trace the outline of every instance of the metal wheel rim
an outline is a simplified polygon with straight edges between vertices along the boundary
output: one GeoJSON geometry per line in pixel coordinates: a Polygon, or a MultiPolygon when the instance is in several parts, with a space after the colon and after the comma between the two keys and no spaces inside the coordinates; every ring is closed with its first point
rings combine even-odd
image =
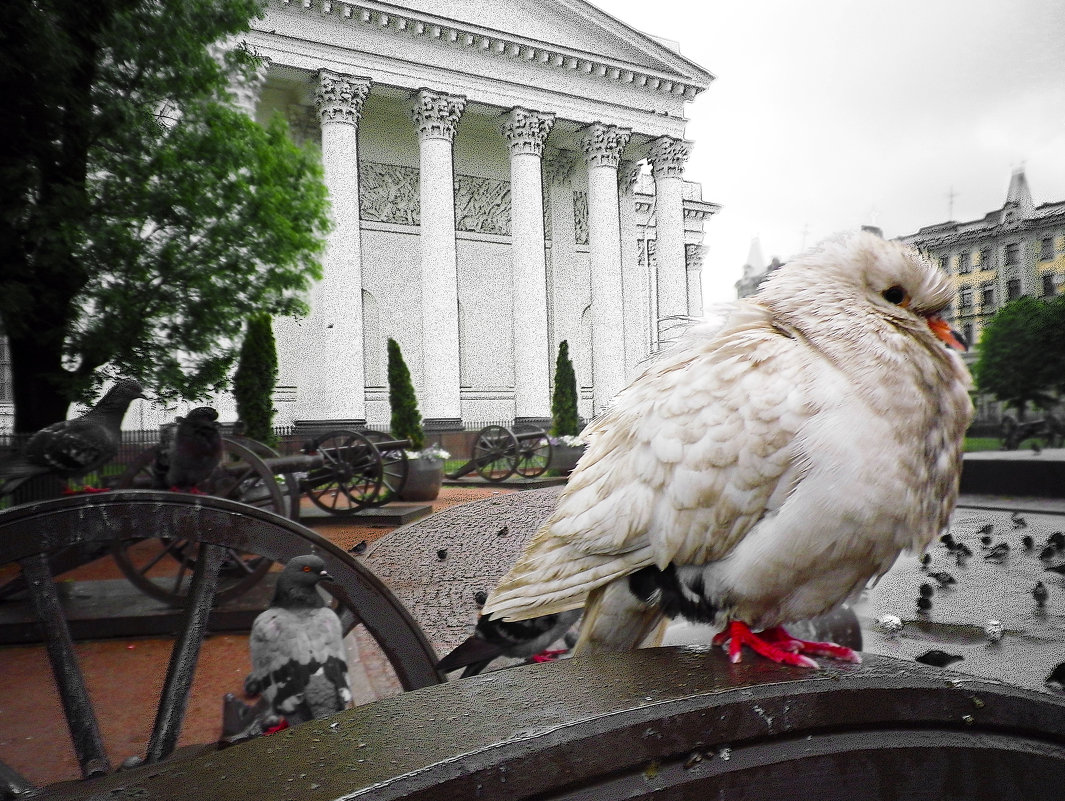
{"type": "Polygon", "coordinates": [[[474,444],[473,455],[477,463],[477,473],[487,481],[495,483],[501,482],[513,474],[516,468],[518,453],[518,442],[511,431],[501,426],[493,425],[484,428],[479,432],[474,444]]]}
{"type": "Polygon", "coordinates": [[[377,447],[381,457],[382,486],[374,505],[380,506],[398,499],[407,480],[409,472],[409,467],[406,453],[403,448],[383,449],[377,446],[380,442],[393,441],[391,435],[376,431],[368,430],[362,433],[377,447]]]}
{"type": "Polygon", "coordinates": [[[515,435],[521,434],[523,437],[515,437],[518,443],[518,454],[515,471],[524,478],[535,478],[544,474],[549,466],[552,453],[552,446],[546,433],[541,429],[530,426],[519,430],[515,430],[515,435]],[[534,433],[539,435],[535,438],[525,438],[534,433]]]}
{"type": "MultiPolygon", "coordinates": [[[[149,596],[173,606],[183,606],[187,598],[191,576],[197,562],[188,552],[189,540],[162,537],[156,538],[162,547],[157,554],[145,564],[137,565],[128,551],[135,543],[117,538],[112,545],[112,556],[122,572],[133,585],[149,596]],[[148,577],[147,573],[168,556],[177,564],[177,574],[168,579],[169,589],[148,577]]],[[[224,449],[222,465],[247,465],[231,473],[221,467],[202,486],[207,493],[283,515],[289,508],[269,467],[246,445],[228,438],[223,438],[224,449]]],[[[256,555],[251,555],[234,548],[227,548],[215,598],[218,604],[239,597],[260,581],[270,569],[272,562],[256,555]]],[[[127,489],[150,483],[150,467],[155,458],[155,447],[141,452],[116,482],[116,489],[127,489]]]]}
{"type": "Polygon", "coordinates": [[[374,504],[380,493],[383,483],[381,468],[381,455],[367,437],[355,431],[336,430],[313,439],[313,449],[323,457],[323,466],[309,471],[304,481],[305,493],[316,506],[331,514],[338,516],[348,516],[374,504]]]}

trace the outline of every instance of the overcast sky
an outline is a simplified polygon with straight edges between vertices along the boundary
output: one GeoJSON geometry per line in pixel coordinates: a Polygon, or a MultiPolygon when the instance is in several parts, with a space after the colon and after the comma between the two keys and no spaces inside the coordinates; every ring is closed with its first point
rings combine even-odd
{"type": "Polygon", "coordinates": [[[953,188],[953,220],[971,220],[1003,205],[1012,168],[1024,165],[1035,204],[1065,200],[1065,0],[897,0],[890,2],[838,0],[592,0],[600,9],[644,32],[679,42],[681,52],[717,77],[688,107],[687,137],[695,142],[686,177],[702,184],[704,199],[723,204],[724,210],[706,223],[705,297],[708,302],[731,300],[753,237],[759,236],[765,258],[777,255],[784,259],[830,234],[869,223],[879,225],[892,238],[950,218],[949,194],[953,188]]]}

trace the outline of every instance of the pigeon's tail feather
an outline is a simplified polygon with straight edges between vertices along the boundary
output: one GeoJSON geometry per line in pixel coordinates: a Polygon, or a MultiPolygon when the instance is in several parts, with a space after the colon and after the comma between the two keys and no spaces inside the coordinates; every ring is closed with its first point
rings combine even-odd
{"type": "Polygon", "coordinates": [[[19,479],[25,479],[48,472],[48,467],[34,464],[21,455],[17,455],[5,460],[0,466],[0,481],[6,489],[6,484],[19,479]]]}
{"type": "Polygon", "coordinates": [[[628,579],[620,579],[590,592],[578,641],[573,652],[573,656],[584,656],[599,653],[633,650],[661,636],[661,625],[664,621],[661,611],[655,606],[647,605],[631,592],[628,579]]]}
{"type": "MultiPolygon", "coordinates": [[[[443,673],[448,673],[462,667],[472,667],[476,664],[483,663],[476,673],[469,673],[469,675],[477,675],[488,663],[504,654],[503,650],[498,644],[490,643],[480,637],[471,636],[440,660],[437,665],[438,670],[443,673]]],[[[464,677],[468,674],[464,672],[464,677]]]]}

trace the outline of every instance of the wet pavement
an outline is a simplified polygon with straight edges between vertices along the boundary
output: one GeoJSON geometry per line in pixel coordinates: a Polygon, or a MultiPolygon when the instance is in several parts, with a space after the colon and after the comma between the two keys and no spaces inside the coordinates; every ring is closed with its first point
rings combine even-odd
{"type": "MultiPolygon", "coordinates": [[[[1055,665],[1065,660],[1065,575],[1044,569],[1050,564],[1065,562],[1065,552],[1049,563],[1038,557],[1052,532],[1065,530],[1065,501],[992,497],[964,497],[952,519],[950,534],[974,553],[962,564],[938,541],[929,548],[930,564],[922,571],[918,556],[902,555],[890,571],[853,606],[862,627],[864,651],[911,659],[934,648],[965,657],[951,669],[1046,692],[1045,679],[1055,665]],[[981,528],[990,525],[991,547],[1004,542],[1010,547],[1002,560],[985,559],[981,528]],[[888,636],[874,624],[883,613],[898,616],[904,625],[898,636],[888,636]],[[1000,620],[1004,634],[999,642],[989,645],[983,629],[990,620],[1000,620]],[[931,608],[924,614],[916,608],[921,584],[932,584],[931,608]],[[1043,609],[1037,606],[1031,590],[1041,580],[1049,593],[1043,609]],[[942,589],[930,573],[949,572],[956,582],[942,589]],[[1033,539],[1033,549],[1025,551],[1022,540],[1026,534],[1033,539]],[[1023,526],[1008,510],[1022,510],[1023,526]]],[[[559,487],[481,500],[441,512],[430,518],[399,528],[374,544],[365,555],[366,562],[411,611],[440,655],[447,653],[471,633],[478,613],[475,593],[491,590],[517,557],[525,543],[551,511],[559,487]]],[[[672,643],[684,639],[672,633],[672,643]]]]}
{"type": "Polygon", "coordinates": [[[1036,690],[1049,691],[1043,682],[1055,665],[1065,661],[1065,575],[1045,569],[1050,565],[1065,563],[1065,551],[1048,561],[1038,558],[1052,532],[1065,530],[1065,504],[1048,503],[1032,504],[1053,513],[1022,512],[1015,524],[1013,514],[1002,510],[1010,501],[986,499],[979,502],[1000,508],[964,506],[955,510],[950,531],[955,540],[966,545],[974,554],[960,565],[956,556],[938,542],[928,549],[932,559],[924,570],[916,556],[902,556],[888,574],[854,607],[863,625],[864,650],[909,659],[935,648],[965,658],[951,665],[951,669],[1036,690]],[[874,623],[884,613],[899,616],[905,625],[898,636],[887,636],[874,623]],[[932,584],[931,608],[924,614],[916,608],[921,584],[932,584]],[[989,643],[984,629],[992,619],[1001,622],[1004,636],[996,643],[989,643]],[[991,549],[1003,542],[1010,546],[1003,559],[986,558],[991,553],[980,540],[989,535],[991,549]],[[1047,598],[1041,609],[1031,591],[1040,580],[1046,586],[1047,598]],[[948,572],[957,582],[942,588],[930,574],[948,572]],[[1032,538],[1035,547],[1026,551],[1022,541],[1026,535],[1032,538]]]}

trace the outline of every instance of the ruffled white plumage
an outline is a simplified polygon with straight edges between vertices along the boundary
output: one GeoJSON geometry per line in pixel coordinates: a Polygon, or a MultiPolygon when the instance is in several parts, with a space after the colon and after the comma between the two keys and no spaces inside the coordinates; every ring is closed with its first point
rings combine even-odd
{"type": "Polygon", "coordinates": [[[519,619],[581,607],[591,594],[647,566],[702,569],[706,589],[727,604],[723,611],[754,626],[767,626],[820,614],[889,568],[903,548],[923,548],[945,525],[956,498],[963,433],[971,414],[966,368],[934,338],[920,315],[947,304],[950,284],[912,251],[864,234],[829,246],[802,263],[785,266],[753,302],[739,302],[724,318],[693,326],[653,362],[583,434],[589,445],[554,512],[486,603],[484,614],[519,619]],[[909,283],[912,309],[879,308],[873,295],[896,273],[909,283]]]}

